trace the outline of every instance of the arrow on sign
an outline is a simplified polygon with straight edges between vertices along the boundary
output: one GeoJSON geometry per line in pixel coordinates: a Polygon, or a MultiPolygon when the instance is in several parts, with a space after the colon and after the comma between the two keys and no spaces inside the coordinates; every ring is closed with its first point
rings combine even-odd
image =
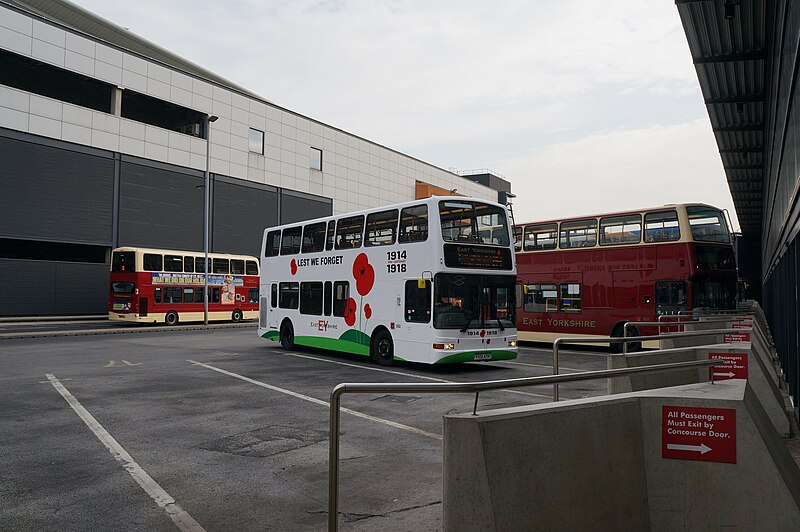
{"type": "Polygon", "coordinates": [[[694,452],[699,452],[702,454],[704,454],[712,450],[712,449],[704,444],[698,445],[690,445],[672,444],[668,444],[667,448],[671,450],[689,451],[694,452]]]}
{"type": "Polygon", "coordinates": [[[714,372],[714,377],[721,376],[734,377],[736,374],[732,372],[722,373],[714,372]]]}

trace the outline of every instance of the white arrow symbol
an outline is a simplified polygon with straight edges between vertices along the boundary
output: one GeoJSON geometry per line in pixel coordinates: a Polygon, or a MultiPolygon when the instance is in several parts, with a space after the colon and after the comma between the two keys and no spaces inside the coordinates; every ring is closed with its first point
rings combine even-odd
{"type": "Polygon", "coordinates": [[[732,372],[724,373],[722,373],[714,372],[714,376],[721,376],[734,377],[736,374],[732,372]]]}
{"type": "Polygon", "coordinates": [[[698,445],[690,445],[672,444],[668,444],[666,449],[672,450],[676,450],[698,452],[704,454],[712,450],[712,449],[704,444],[698,445]]]}

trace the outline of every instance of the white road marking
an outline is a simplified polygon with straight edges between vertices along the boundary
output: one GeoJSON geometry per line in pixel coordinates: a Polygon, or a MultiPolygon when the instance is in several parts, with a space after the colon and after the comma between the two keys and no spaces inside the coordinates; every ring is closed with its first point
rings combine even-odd
{"type": "MultiPolygon", "coordinates": [[[[343,362],[294,353],[288,353],[284,356],[290,356],[346,366],[366,370],[375,371],[392,374],[433,381],[437,382],[450,383],[455,382],[448,380],[439,378],[431,377],[374,367],[343,362]]],[[[498,390],[499,391],[524,395],[552,399],[552,395],[547,395],[511,389],[498,390]]]]}
{"type": "Polygon", "coordinates": [[[211,352],[215,355],[220,356],[236,356],[239,354],[237,353],[233,353],[221,351],[215,351],[211,352]]]}
{"type": "MultiPolygon", "coordinates": [[[[261,387],[329,408],[331,403],[325,401],[289,390],[268,384],[248,377],[215,367],[213,365],[191,360],[187,361],[191,363],[244,381],[261,387]]],[[[428,432],[417,428],[380,418],[342,407],[341,412],[347,413],[357,417],[424,436],[441,441],[443,436],[428,432]]]]}
{"type": "Polygon", "coordinates": [[[142,488],[169,516],[180,530],[188,532],[205,532],[204,528],[176,503],[174,499],[143,470],[124,449],[105,429],[52,374],[46,374],[48,380],[114,457],[142,488]]]}

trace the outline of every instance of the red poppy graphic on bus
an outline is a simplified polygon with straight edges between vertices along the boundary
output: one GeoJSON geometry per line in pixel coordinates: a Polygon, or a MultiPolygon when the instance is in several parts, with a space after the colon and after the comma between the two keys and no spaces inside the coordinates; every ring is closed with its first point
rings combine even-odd
{"type": "Polygon", "coordinates": [[[366,319],[370,319],[372,314],[372,312],[371,308],[369,304],[366,304],[364,307],[364,314],[366,318],[366,319]]]}
{"type": "Polygon", "coordinates": [[[344,311],[344,319],[346,324],[351,327],[355,324],[357,307],[356,301],[352,298],[348,298],[344,311]]]}
{"type": "Polygon", "coordinates": [[[358,293],[362,296],[367,295],[371,290],[374,284],[375,276],[374,268],[369,263],[369,259],[365,253],[360,253],[356,258],[353,265],[353,275],[356,282],[356,288],[358,293]]]}
{"type": "Polygon", "coordinates": [[[292,259],[290,265],[291,274],[294,275],[297,273],[298,268],[297,263],[295,259],[292,259]]]}

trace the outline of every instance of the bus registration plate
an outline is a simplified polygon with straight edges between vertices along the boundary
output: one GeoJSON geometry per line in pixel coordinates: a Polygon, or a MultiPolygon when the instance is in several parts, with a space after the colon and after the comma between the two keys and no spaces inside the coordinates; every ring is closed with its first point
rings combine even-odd
{"type": "Polygon", "coordinates": [[[473,358],[475,361],[486,360],[491,360],[493,354],[489,353],[476,353],[473,358]]]}

